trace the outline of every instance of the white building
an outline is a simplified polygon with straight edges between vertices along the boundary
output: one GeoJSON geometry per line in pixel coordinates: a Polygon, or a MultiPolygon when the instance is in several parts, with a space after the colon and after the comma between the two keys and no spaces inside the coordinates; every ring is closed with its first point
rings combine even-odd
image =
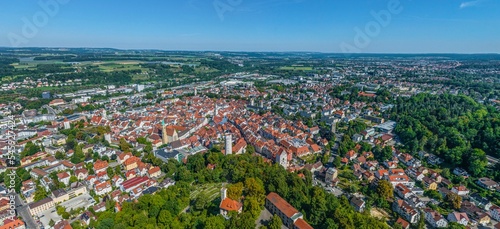
{"type": "Polygon", "coordinates": [[[427,209],[424,209],[425,216],[425,220],[432,226],[435,228],[445,228],[448,226],[448,222],[447,221],[440,213],[429,208],[425,208],[427,209]]]}

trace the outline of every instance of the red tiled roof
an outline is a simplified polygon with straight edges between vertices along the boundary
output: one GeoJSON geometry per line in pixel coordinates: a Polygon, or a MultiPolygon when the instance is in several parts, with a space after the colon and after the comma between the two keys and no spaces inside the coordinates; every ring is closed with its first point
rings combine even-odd
{"type": "Polygon", "coordinates": [[[313,227],[309,225],[306,221],[301,218],[300,218],[296,220],[295,223],[294,222],[296,228],[303,229],[314,229],[313,227]]]}
{"type": "Polygon", "coordinates": [[[122,185],[125,189],[129,189],[136,186],[142,184],[140,183],[144,183],[149,179],[146,177],[137,177],[130,179],[122,183],[122,185]]]}
{"type": "Polygon", "coordinates": [[[242,208],[242,204],[239,202],[235,200],[233,200],[229,198],[225,198],[220,204],[220,208],[225,210],[228,211],[238,211],[242,208]]]}
{"type": "Polygon", "coordinates": [[[99,160],[95,162],[94,165],[94,170],[100,170],[108,167],[108,163],[105,161],[103,161],[99,160]]]}
{"type": "Polygon", "coordinates": [[[398,218],[398,221],[397,219],[396,223],[401,225],[403,229],[404,228],[405,229],[409,227],[409,223],[403,219],[402,218],[398,218]]]}
{"type": "Polygon", "coordinates": [[[300,212],[296,209],[280,196],[276,193],[272,192],[268,194],[267,199],[274,205],[284,214],[289,218],[298,213],[300,212]]]}
{"type": "Polygon", "coordinates": [[[0,226],[0,229],[13,229],[21,227],[24,227],[24,222],[19,219],[12,220],[8,219],[4,221],[4,225],[0,226]]]}

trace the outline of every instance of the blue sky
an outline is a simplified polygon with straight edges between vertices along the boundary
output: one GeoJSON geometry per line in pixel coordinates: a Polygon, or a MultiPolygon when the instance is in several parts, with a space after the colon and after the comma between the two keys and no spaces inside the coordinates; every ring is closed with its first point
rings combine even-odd
{"type": "Polygon", "coordinates": [[[338,0],[146,0],[138,1],[120,0],[32,0],[28,1],[4,0],[0,2],[0,46],[38,47],[105,47],[127,49],[199,50],[250,51],[304,51],[337,52],[347,51],[373,53],[500,53],[500,0],[475,0],[470,1],[448,0],[381,0],[344,1],[338,0]],[[390,14],[390,19],[382,26],[370,12],[390,14]],[[43,7],[38,3],[57,3],[57,9],[43,7]],[[400,4],[392,9],[388,4],[400,4]]]}

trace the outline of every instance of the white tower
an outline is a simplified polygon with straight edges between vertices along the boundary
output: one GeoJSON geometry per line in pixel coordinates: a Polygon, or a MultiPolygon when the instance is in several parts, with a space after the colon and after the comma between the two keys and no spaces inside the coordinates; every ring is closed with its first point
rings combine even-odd
{"type": "Polygon", "coordinates": [[[215,111],[214,116],[217,116],[219,112],[219,108],[216,102],[215,104],[215,111]]]}
{"type": "Polygon", "coordinates": [[[226,133],[225,136],[225,147],[226,155],[232,154],[232,137],[231,133],[226,133]]]}
{"type": "Polygon", "coordinates": [[[274,162],[278,163],[286,169],[287,169],[288,165],[288,160],[286,151],[283,150],[281,153],[276,155],[276,161],[274,162]]]}
{"type": "Polygon", "coordinates": [[[68,118],[65,118],[63,123],[64,125],[64,129],[70,129],[71,128],[70,123],[67,119],[68,118]]]}
{"type": "Polygon", "coordinates": [[[195,86],[194,91],[194,96],[197,96],[197,88],[195,86]]]}
{"type": "Polygon", "coordinates": [[[105,118],[107,117],[107,112],[104,108],[102,112],[102,117],[105,118]]]}
{"type": "Polygon", "coordinates": [[[250,102],[250,106],[252,106],[252,108],[255,104],[255,102],[253,98],[251,98],[250,102]]]}
{"type": "Polygon", "coordinates": [[[223,187],[221,190],[221,200],[223,200],[227,198],[227,188],[223,187]]]}

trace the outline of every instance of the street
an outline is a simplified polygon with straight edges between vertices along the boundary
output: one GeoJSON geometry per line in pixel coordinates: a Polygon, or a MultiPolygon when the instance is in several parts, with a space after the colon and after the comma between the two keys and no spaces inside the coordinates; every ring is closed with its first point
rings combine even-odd
{"type": "Polygon", "coordinates": [[[15,202],[16,206],[16,211],[18,216],[22,218],[22,219],[26,224],[26,228],[29,229],[35,229],[39,228],[37,224],[33,218],[32,217],[28,209],[28,206],[24,204],[22,200],[19,196],[20,195],[16,194],[15,202]]]}

